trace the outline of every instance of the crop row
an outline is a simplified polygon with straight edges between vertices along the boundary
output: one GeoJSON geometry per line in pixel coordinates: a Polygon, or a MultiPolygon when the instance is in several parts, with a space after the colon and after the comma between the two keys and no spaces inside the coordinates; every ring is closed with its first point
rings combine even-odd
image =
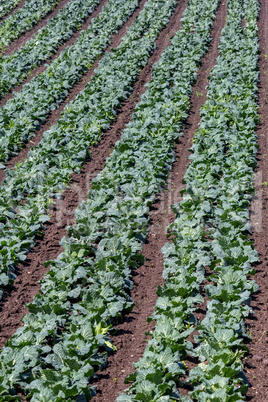
{"type": "Polygon", "coordinates": [[[66,40],[70,38],[73,34],[93,11],[99,3],[99,0],[72,0],[62,9],[58,12],[56,16],[48,20],[48,24],[38,31],[39,32],[11,55],[7,55],[0,58],[0,97],[2,97],[16,85],[22,82],[27,76],[32,69],[42,64],[45,60],[49,59],[66,40]]]}
{"type": "Polygon", "coordinates": [[[1,0],[0,11],[0,18],[4,16],[9,12],[15,7],[19,4],[18,3],[22,1],[23,0],[3,0],[2,2],[1,0]]]}
{"type": "Polygon", "coordinates": [[[19,8],[16,12],[0,23],[0,54],[10,43],[12,41],[17,38],[25,32],[31,30],[33,26],[48,14],[58,4],[60,0],[30,0],[26,1],[23,7],[19,8]]]}
{"type": "Polygon", "coordinates": [[[258,76],[258,48],[256,23],[259,5],[257,0],[228,0],[229,7],[227,23],[222,32],[217,63],[210,75],[207,100],[202,109],[200,127],[194,138],[191,161],[184,178],[187,185],[184,191],[184,199],[174,207],[176,218],[168,233],[173,236],[172,243],[167,243],[163,250],[165,258],[165,286],[159,287],[155,313],[152,318],[156,320],[155,332],[145,351],[143,358],[136,364],[136,371],[126,381],[135,381],[128,390],[129,400],[124,394],[117,401],[135,400],[152,401],[163,395],[171,395],[176,399],[191,401],[189,397],[180,397],[176,389],[181,385],[180,376],[188,371],[183,361],[188,355],[199,359],[200,364],[190,371],[187,384],[194,386],[190,396],[200,402],[209,400],[230,401],[244,401],[248,385],[241,360],[247,350],[242,340],[248,338],[243,319],[251,313],[250,296],[259,287],[248,277],[254,273],[251,264],[259,259],[252,243],[247,236],[250,231],[248,208],[252,191],[252,180],[256,163],[256,138],[254,130],[258,116],[256,100],[258,76]],[[204,287],[207,300],[205,318],[198,323],[193,313],[204,303],[201,285],[205,278],[210,283],[204,287]],[[166,392],[174,371],[177,376],[173,384],[173,395],[166,392]],[[196,347],[187,339],[194,330],[198,330],[198,336],[194,336],[196,347]],[[246,21],[244,29],[241,23],[243,17],[246,21]]]}
{"type": "MultiPolygon", "coordinates": [[[[110,122],[114,119],[121,102],[130,95],[133,84],[155,47],[154,42],[159,32],[167,23],[176,5],[176,1],[149,0],[123,39],[122,43],[111,53],[107,53],[95,71],[95,75],[75,101],[66,106],[60,120],[49,131],[45,132],[39,145],[30,151],[28,158],[13,171],[8,171],[6,179],[0,188],[1,222],[1,246],[0,255],[1,259],[0,282],[2,286],[12,282],[14,277],[14,266],[20,260],[25,259],[30,247],[34,245],[34,239],[42,223],[50,218],[44,212],[52,197],[66,186],[72,172],[78,171],[89,153],[88,147],[99,141],[103,131],[108,128],[110,122]],[[26,198],[26,202],[21,205],[21,201],[26,198]]],[[[120,18],[119,7],[114,7],[117,18],[120,18]]],[[[119,0],[126,7],[128,2],[119,0]]]]}
{"type": "MultiPolygon", "coordinates": [[[[164,51],[158,63],[153,67],[152,78],[132,117],[100,175],[94,180],[87,199],[76,212],[76,225],[69,228],[69,236],[62,239],[64,251],[56,261],[49,261],[50,270],[41,282],[41,291],[28,306],[30,313],[23,318],[24,327],[20,328],[3,349],[0,356],[0,372],[2,399],[21,389],[35,401],[42,397],[44,401],[73,400],[78,395],[86,401],[91,397],[87,381],[94,376],[94,367],[104,367],[108,352],[113,348],[108,337],[109,328],[123,312],[134,305],[127,293],[132,286],[131,272],[143,259],[139,252],[148,233],[149,207],[154,202],[155,194],[163,187],[174,158],[173,147],[179,136],[189,108],[189,98],[198,67],[210,43],[210,31],[218,4],[218,0],[190,0],[182,19],[181,29],[174,36],[170,47],[164,51]]],[[[153,14],[149,20],[156,28],[156,21],[151,21],[156,17],[155,1],[146,3],[153,14]]],[[[163,9],[169,5],[165,0],[163,9]]],[[[158,16],[163,21],[163,13],[158,16]]]]}
{"type": "MultiPolygon", "coordinates": [[[[32,79],[29,83],[25,84],[20,92],[14,93],[13,99],[9,100],[5,106],[0,109],[0,129],[2,133],[0,141],[0,161],[4,161],[16,151],[22,147],[24,142],[28,141],[45,120],[50,111],[56,109],[61,102],[66,98],[70,90],[88,70],[96,59],[101,55],[108,44],[112,34],[117,31],[131,15],[139,3],[139,0],[110,0],[96,18],[92,19],[90,26],[86,30],[82,32],[79,38],[73,46],[66,47],[60,55],[47,68],[44,72],[32,79]]],[[[146,30],[146,26],[142,29],[146,30]]]]}
{"type": "Polygon", "coordinates": [[[249,339],[243,320],[252,312],[250,305],[251,294],[259,288],[250,277],[255,272],[251,265],[258,260],[254,245],[247,235],[251,232],[249,221],[249,205],[253,191],[252,182],[256,165],[257,142],[254,130],[258,119],[258,106],[256,101],[258,88],[258,43],[257,20],[259,9],[259,0],[233,1],[233,24],[226,33],[226,43],[221,43],[221,62],[213,74],[213,83],[209,92],[210,98],[203,111],[201,130],[196,137],[195,157],[193,161],[193,170],[186,177],[187,185],[194,176],[198,185],[214,187],[215,192],[209,198],[210,209],[207,213],[205,220],[207,232],[211,240],[211,261],[210,268],[213,273],[208,278],[212,283],[204,287],[208,298],[206,317],[198,326],[199,335],[196,340],[198,345],[194,352],[201,362],[197,368],[191,371],[189,380],[194,384],[193,397],[199,401],[206,400],[212,393],[220,399],[237,398],[243,399],[249,384],[244,374],[241,359],[248,350],[242,342],[249,339]],[[201,149],[203,145],[207,152],[206,159],[212,168],[201,167],[201,149]],[[218,131],[211,142],[201,139],[202,134],[207,140],[212,129],[217,127],[218,131]],[[207,156],[214,147],[218,146],[218,155],[207,156]],[[241,15],[246,22],[245,28],[241,28],[240,21],[241,15]],[[217,177],[210,178],[213,172],[217,177]],[[235,44],[231,39],[236,38],[235,44]]]}

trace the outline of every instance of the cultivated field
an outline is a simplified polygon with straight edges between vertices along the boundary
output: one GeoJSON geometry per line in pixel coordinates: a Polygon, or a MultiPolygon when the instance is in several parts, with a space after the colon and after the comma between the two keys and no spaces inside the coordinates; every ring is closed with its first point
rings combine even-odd
{"type": "Polygon", "coordinates": [[[267,299],[268,285],[268,145],[266,128],[268,124],[268,32],[267,27],[268,3],[263,0],[1,0],[0,7],[0,401],[67,401],[216,401],[268,401],[267,299]]]}

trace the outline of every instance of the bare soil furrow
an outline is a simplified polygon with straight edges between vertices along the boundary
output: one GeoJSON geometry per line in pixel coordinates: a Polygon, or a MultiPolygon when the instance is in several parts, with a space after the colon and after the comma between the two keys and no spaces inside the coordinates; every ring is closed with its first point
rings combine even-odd
{"type": "MultiPolygon", "coordinates": [[[[40,129],[36,131],[35,135],[16,156],[12,158],[6,163],[6,167],[10,169],[14,167],[18,163],[22,161],[27,158],[27,155],[30,149],[35,146],[38,145],[42,138],[44,132],[50,129],[50,127],[54,125],[60,117],[63,110],[68,103],[74,100],[79,93],[84,89],[94,75],[94,71],[98,66],[101,56],[95,62],[85,75],[76,83],[70,91],[67,98],[60,104],[58,108],[50,112],[44,125],[42,125],[40,129]]],[[[112,35],[110,42],[110,44],[106,49],[106,51],[110,51],[112,47],[113,48],[117,47],[120,43],[127,30],[134,21],[140,12],[143,8],[147,0],[141,0],[138,6],[135,11],[126,23],[119,29],[117,34],[112,35]]],[[[0,185],[5,177],[5,172],[2,168],[0,171],[0,185]]],[[[102,5],[106,4],[109,0],[103,0],[102,5]]],[[[0,103],[1,106],[1,100],[0,103]]]]}
{"type": "MultiPolygon", "coordinates": [[[[189,150],[194,134],[198,128],[200,117],[199,112],[206,98],[206,88],[209,74],[215,63],[215,59],[218,55],[218,47],[220,34],[225,22],[227,12],[226,1],[222,1],[211,34],[213,39],[209,51],[204,57],[198,76],[197,81],[193,88],[191,99],[191,106],[183,134],[175,149],[176,158],[169,178],[167,182],[167,191],[159,194],[150,212],[151,223],[149,235],[141,253],[146,257],[146,263],[133,273],[134,281],[134,286],[131,296],[135,303],[132,312],[124,316],[121,324],[117,325],[115,334],[110,337],[117,350],[109,359],[107,368],[98,374],[99,379],[96,384],[98,385],[97,394],[92,400],[106,402],[114,401],[127,386],[124,382],[125,377],[135,370],[132,363],[137,361],[142,356],[148,339],[150,339],[145,333],[154,329],[154,323],[147,324],[147,317],[151,315],[157,298],[156,292],[158,285],[163,284],[162,274],[163,270],[163,256],[160,249],[167,243],[166,228],[174,219],[174,214],[170,206],[181,200],[180,190],[185,187],[182,182],[188,164],[189,150]]],[[[186,362],[190,369],[194,364],[190,359],[186,362]]],[[[180,25],[178,17],[175,25],[177,31],[180,25]]],[[[180,390],[181,394],[186,394],[185,390],[180,390]]]]}
{"type": "Polygon", "coordinates": [[[259,166],[256,171],[255,184],[255,196],[251,204],[250,212],[253,231],[252,237],[260,257],[260,261],[255,267],[256,271],[255,280],[259,286],[259,290],[252,298],[252,304],[254,316],[246,320],[248,331],[253,340],[247,345],[251,351],[245,362],[245,372],[251,385],[247,395],[247,400],[268,401],[268,328],[267,324],[268,320],[268,272],[267,268],[268,264],[268,138],[267,134],[268,120],[268,62],[267,58],[268,50],[268,3],[264,0],[262,0],[258,24],[259,32],[259,44],[261,52],[259,60],[260,74],[259,92],[258,97],[260,119],[260,123],[257,130],[259,149],[257,157],[259,166]]]}
{"type": "Polygon", "coordinates": [[[86,20],[79,30],[76,31],[72,36],[72,37],[59,47],[56,53],[48,60],[43,64],[37,67],[30,72],[28,77],[19,85],[13,88],[7,95],[0,99],[0,107],[5,105],[7,101],[13,98],[13,92],[18,92],[22,90],[24,84],[32,80],[35,76],[39,75],[46,70],[48,65],[59,56],[62,51],[68,46],[72,46],[80,35],[81,31],[85,30],[90,26],[91,20],[97,16],[100,12],[103,6],[107,4],[109,0],[101,0],[99,5],[86,20]]]}
{"type": "MultiPolygon", "coordinates": [[[[116,141],[120,139],[121,133],[125,126],[130,120],[136,105],[140,99],[140,95],[146,91],[144,84],[150,81],[152,66],[159,58],[162,52],[169,43],[169,39],[176,32],[178,22],[188,0],[178,0],[178,5],[168,25],[160,34],[156,42],[157,48],[142,71],[133,88],[132,94],[128,100],[123,103],[115,121],[104,134],[100,143],[91,149],[91,158],[84,166],[79,174],[74,174],[70,186],[63,194],[63,199],[57,201],[50,211],[51,219],[46,225],[47,229],[44,233],[44,239],[37,239],[36,246],[28,255],[27,260],[17,268],[18,276],[14,287],[10,289],[9,296],[0,303],[0,348],[21,324],[20,320],[27,311],[25,303],[31,302],[40,287],[38,282],[48,270],[44,267],[43,262],[57,257],[62,250],[58,243],[66,233],[66,227],[74,222],[74,214],[77,207],[85,199],[90,187],[92,179],[103,169],[106,159],[113,149],[116,141]]],[[[139,6],[130,19],[112,40],[109,48],[118,46],[127,29],[130,26],[145,4],[146,0],[142,0],[139,6]]],[[[74,99],[77,93],[81,91],[89,80],[97,65],[97,61],[88,74],[79,85],[74,88],[69,96],[69,100],[74,99]]],[[[59,118],[60,112],[58,108],[53,115],[53,123],[49,120],[46,125],[46,130],[59,118]]],[[[21,161],[25,158],[21,155],[21,161]]]]}
{"type": "Polygon", "coordinates": [[[20,3],[4,16],[0,18],[0,22],[1,22],[8,18],[11,14],[15,13],[18,9],[22,8],[26,1],[27,0],[24,0],[20,2],[20,3]]]}
{"type": "Polygon", "coordinates": [[[18,38],[11,42],[11,43],[1,55],[2,56],[7,54],[11,54],[20,47],[28,40],[33,37],[38,30],[47,24],[48,19],[53,17],[57,14],[59,10],[63,8],[70,0],[61,0],[55,8],[51,11],[40,21],[30,30],[25,33],[18,38]]]}

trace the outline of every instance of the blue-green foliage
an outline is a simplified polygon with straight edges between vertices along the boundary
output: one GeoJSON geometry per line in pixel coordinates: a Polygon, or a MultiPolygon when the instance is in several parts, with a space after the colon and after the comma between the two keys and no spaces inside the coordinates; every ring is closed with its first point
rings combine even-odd
{"type": "MultiPolygon", "coordinates": [[[[79,171],[89,152],[89,146],[99,142],[103,131],[109,127],[109,123],[115,118],[118,107],[131,93],[132,86],[141,70],[146,64],[149,57],[155,47],[155,39],[162,28],[167,24],[176,4],[175,0],[167,2],[163,0],[149,0],[140,14],[128,31],[120,45],[110,53],[106,54],[96,70],[93,78],[83,91],[77,96],[76,100],[66,106],[59,122],[48,131],[44,133],[41,143],[30,152],[27,159],[14,170],[7,172],[7,177],[0,188],[1,232],[0,267],[0,285],[5,286],[8,282],[12,283],[14,276],[14,267],[18,261],[25,259],[27,253],[34,242],[35,235],[39,233],[39,228],[49,217],[44,214],[52,196],[64,188],[74,171],[79,171]],[[21,201],[26,198],[26,202],[22,205],[21,201]]],[[[116,17],[120,18],[119,10],[115,9],[116,17]]],[[[124,7],[128,3],[124,0],[124,7]]],[[[123,25],[123,16],[121,20],[123,25]]]]}
{"type": "Polygon", "coordinates": [[[251,266],[258,258],[252,242],[248,237],[250,230],[248,209],[252,194],[252,182],[256,165],[257,142],[254,131],[258,118],[256,97],[258,89],[258,49],[257,20],[259,5],[258,0],[228,1],[230,12],[230,17],[222,38],[217,66],[212,71],[207,101],[202,111],[202,119],[193,148],[193,160],[185,177],[187,189],[192,188],[191,198],[207,202],[209,210],[204,217],[203,225],[210,240],[207,247],[207,253],[210,259],[209,267],[213,273],[207,279],[212,283],[204,286],[208,300],[206,307],[206,317],[197,326],[199,334],[196,338],[197,346],[192,353],[201,360],[199,366],[191,370],[189,380],[194,386],[194,390],[191,394],[192,398],[199,401],[205,401],[209,398],[214,401],[237,401],[244,400],[248,385],[243,370],[241,359],[247,350],[242,341],[248,337],[243,320],[251,313],[250,302],[250,295],[258,289],[256,282],[248,277],[255,273],[251,266]],[[244,28],[240,27],[243,16],[246,23],[244,28]],[[199,188],[198,194],[194,188],[199,188]],[[210,196],[206,195],[207,188],[210,196]]]}
{"type": "Polygon", "coordinates": [[[111,37],[124,23],[134,11],[140,0],[110,0],[99,15],[92,20],[88,28],[82,32],[80,36],[74,45],[66,47],[62,53],[50,64],[44,72],[36,76],[28,83],[24,85],[21,91],[14,93],[13,99],[9,100],[0,110],[0,161],[4,162],[19,149],[34,135],[36,131],[45,121],[50,111],[56,109],[61,102],[66,98],[70,90],[88,70],[96,59],[101,55],[108,44],[111,37]]]}
{"type": "Polygon", "coordinates": [[[4,16],[19,4],[22,0],[3,0],[1,1],[0,10],[0,18],[4,16]]]}
{"type": "Polygon", "coordinates": [[[96,7],[99,3],[99,0],[72,0],[52,18],[48,20],[47,24],[42,28],[38,32],[34,37],[29,40],[11,55],[7,55],[0,58],[0,97],[2,97],[15,86],[22,82],[27,76],[32,69],[40,65],[46,60],[50,58],[65,41],[69,39],[96,7]]]}
{"type": "MultiPolygon", "coordinates": [[[[105,364],[107,354],[112,348],[108,335],[109,328],[122,312],[131,308],[133,303],[127,294],[132,287],[131,271],[144,260],[139,252],[148,233],[149,207],[154,201],[155,194],[163,187],[174,158],[172,150],[179,136],[189,108],[189,98],[200,62],[210,43],[210,31],[218,1],[191,0],[183,17],[182,27],[172,40],[171,46],[165,50],[157,64],[153,68],[152,79],[134,112],[132,120],[124,131],[103,171],[93,182],[87,199],[76,212],[76,225],[69,228],[68,236],[62,239],[64,251],[56,261],[47,262],[51,269],[41,282],[41,291],[29,306],[30,313],[23,318],[24,324],[8,342],[0,354],[0,401],[21,390],[35,401],[88,400],[93,390],[88,387],[88,380],[94,376],[95,369],[105,364]]],[[[139,24],[133,25],[128,36],[118,49],[125,49],[128,42],[132,58],[142,54],[134,49],[133,43],[145,44],[155,37],[174,9],[175,2],[149,0],[141,15],[141,21],[150,21],[152,25],[140,40],[135,38],[139,24]]],[[[160,361],[170,370],[164,376],[171,382],[164,385],[169,396],[174,389],[174,378],[180,369],[176,363],[169,365],[170,352],[162,354],[160,361]]]]}
{"type": "Polygon", "coordinates": [[[243,401],[249,384],[243,372],[241,359],[247,349],[242,343],[247,336],[243,319],[251,313],[250,296],[259,287],[248,277],[255,272],[250,266],[259,258],[248,236],[250,230],[248,208],[252,192],[252,180],[257,162],[255,158],[257,147],[254,129],[258,118],[256,100],[258,76],[257,62],[258,58],[257,27],[256,23],[259,5],[257,0],[229,0],[227,23],[222,32],[217,63],[210,75],[207,100],[201,111],[201,125],[195,136],[191,159],[184,178],[187,187],[182,192],[185,198],[173,207],[177,218],[168,230],[173,240],[162,249],[165,259],[164,277],[166,281],[164,287],[159,287],[155,313],[152,318],[156,320],[156,329],[142,359],[135,365],[138,370],[127,379],[134,382],[128,391],[128,396],[122,395],[117,401],[192,400],[178,394],[174,383],[174,394],[168,394],[164,388],[170,377],[159,376],[159,371],[169,375],[169,368],[161,367],[159,363],[162,354],[169,354],[173,369],[177,367],[176,383],[180,385],[180,374],[187,374],[187,367],[182,363],[188,354],[199,359],[201,363],[190,371],[187,384],[194,386],[190,396],[196,401],[243,401]],[[204,287],[208,301],[206,305],[206,317],[199,323],[193,313],[204,301],[201,295],[201,284],[205,278],[211,283],[204,287]],[[194,337],[197,347],[187,340],[189,333],[198,330],[199,335],[194,337]],[[242,16],[246,22],[244,30],[241,24],[242,16]],[[172,395],[171,399],[164,399],[166,395],[172,395]]]}
{"type": "Polygon", "coordinates": [[[31,30],[36,23],[46,16],[49,12],[53,10],[60,0],[30,0],[25,2],[25,4],[10,16],[0,23],[0,54],[10,43],[10,42],[17,38],[27,31],[31,30]]]}

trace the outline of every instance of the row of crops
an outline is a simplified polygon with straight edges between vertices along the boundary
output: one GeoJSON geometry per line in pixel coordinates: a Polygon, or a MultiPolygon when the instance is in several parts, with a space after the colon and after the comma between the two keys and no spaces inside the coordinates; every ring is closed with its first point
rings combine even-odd
{"type": "MultiPolygon", "coordinates": [[[[88,202],[84,203],[77,215],[77,225],[69,229],[69,238],[62,241],[66,250],[57,261],[49,263],[51,268],[42,285],[42,296],[37,296],[29,309],[32,314],[24,317],[24,327],[9,341],[10,347],[3,349],[6,365],[15,352],[18,359],[15,369],[19,377],[24,376],[25,365],[37,358],[34,370],[24,384],[11,384],[15,388],[19,386],[32,394],[63,398],[71,397],[83,392],[86,398],[91,394],[84,377],[94,376],[94,366],[104,366],[107,350],[112,347],[106,335],[112,320],[133,304],[126,291],[131,287],[130,269],[136,267],[142,256],[136,252],[142,249],[142,241],[147,234],[148,208],[153,201],[155,193],[163,186],[173,159],[171,151],[186,116],[192,84],[196,76],[195,72],[210,41],[210,29],[218,2],[204,1],[201,9],[196,0],[189,4],[182,21],[182,27],[153,70],[153,76],[148,90],[137,107],[131,122],[112,154],[103,172],[93,183],[88,202]],[[61,383],[69,384],[64,395],[58,390],[61,383]],[[59,367],[59,356],[63,353],[65,357],[59,367]],[[82,342],[74,357],[74,352],[77,347],[78,339],[82,342]],[[58,334],[58,326],[63,326],[62,334],[58,334]],[[25,339],[31,339],[31,345],[25,345],[25,339]],[[53,347],[47,346],[53,337],[53,347]],[[69,374],[61,376],[67,367],[69,374]],[[196,32],[191,32],[194,23],[196,32]],[[51,374],[55,380],[51,385],[51,374]],[[166,89],[163,93],[163,82],[166,89]]],[[[124,86],[119,93],[119,99],[133,71],[135,54],[145,65],[144,55],[139,50],[146,51],[148,57],[153,48],[156,35],[164,24],[164,12],[171,16],[176,2],[148,1],[117,50],[120,57],[119,63],[115,63],[117,52],[106,55],[113,60],[109,69],[107,59],[103,59],[104,73],[116,64],[116,74],[111,81],[112,89],[105,85],[110,91],[111,111],[104,122],[106,126],[114,115],[115,89],[121,87],[116,75],[124,86]],[[141,36],[140,30],[144,27],[151,30],[141,36]],[[123,77],[117,73],[121,66],[123,77]]],[[[91,133],[80,104],[73,120],[77,127],[77,114],[88,127],[76,131],[69,141],[63,142],[64,148],[72,141],[77,141],[80,130],[84,136],[79,140],[84,150],[85,134],[91,133]]],[[[98,97],[107,104],[107,96],[103,96],[103,74],[100,90],[93,86],[91,103],[99,114],[102,110],[96,103],[98,97]]],[[[50,196],[54,183],[48,178],[46,192],[45,173],[42,181],[36,180],[44,196],[50,196]]],[[[57,149],[56,139],[61,142],[58,129],[46,156],[52,158],[52,149],[57,149]]],[[[88,117],[94,121],[93,134],[98,138],[101,134],[95,129],[96,119],[92,111],[88,117]]],[[[70,162],[71,155],[76,158],[80,153],[67,150],[66,161],[70,162]]],[[[64,136],[69,131],[66,118],[62,118],[64,136]]],[[[32,170],[24,168],[30,182],[34,183],[32,170]]],[[[35,206],[41,193],[37,186],[35,199],[29,197],[35,206]]],[[[4,374],[5,391],[10,389],[10,382],[4,374]]],[[[17,177],[24,186],[27,178],[19,173],[17,177]]],[[[57,183],[56,192],[59,187],[59,174],[55,174],[57,183]]],[[[12,186],[12,180],[6,180],[6,187],[12,186]]],[[[58,154],[62,157],[64,153],[63,148],[58,154]]],[[[11,238],[10,224],[7,230],[11,238]]],[[[89,86],[98,76],[98,71],[89,86]]],[[[58,172],[64,172],[60,165],[58,172]]],[[[42,161],[46,160],[42,151],[42,161]]],[[[8,196],[7,189],[2,191],[8,196]]],[[[72,115],[68,109],[67,116],[72,115]]],[[[27,228],[25,236],[29,233],[27,228]]]]}
{"type": "Polygon", "coordinates": [[[4,0],[1,2],[0,9],[0,18],[6,15],[7,14],[20,3],[21,0],[4,0]]]}
{"type": "MultiPolygon", "coordinates": [[[[133,12],[139,1],[128,0],[124,2],[117,0],[113,0],[108,2],[107,6],[103,8],[100,14],[93,20],[88,29],[82,32],[76,43],[72,46],[68,46],[60,54],[47,68],[44,72],[36,76],[28,83],[24,85],[22,90],[14,93],[14,97],[7,102],[0,112],[0,126],[3,130],[0,142],[0,161],[4,162],[27,141],[32,137],[40,125],[44,123],[50,111],[56,108],[67,96],[70,90],[81,78],[88,70],[96,59],[101,55],[108,44],[112,34],[123,25],[133,12]]],[[[137,35],[141,35],[147,30],[147,26],[144,20],[143,25],[137,35]]]]}
{"type": "MultiPolygon", "coordinates": [[[[256,282],[248,277],[254,273],[251,264],[259,259],[246,233],[250,230],[248,208],[251,197],[253,170],[256,165],[255,155],[257,150],[254,129],[258,118],[256,99],[258,75],[257,64],[258,58],[257,29],[258,2],[254,0],[229,1],[227,23],[222,33],[217,64],[211,72],[207,100],[202,109],[200,127],[194,138],[191,161],[184,178],[187,188],[183,190],[184,199],[174,207],[176,219],[169,229],[169,233],[173,235],[172,243],[168,243],[162,250],[165,257],[165,285],[159,288],[155,312],[152,317],[157,322],[153,338],[149,342],[143,357],[136,365],[136,372],[128,378],[135,381],[128,391],[129,399],[124,395],[117,401],[152,401],[167,395],[180,399],[175,387],[180,385],[179,376],[186,373],[187,369],[183,361],[188,355],[198,358],[200,364],[190,371],[188,382],[195,389],[190,394],[193,399],[200,401],[216,400],[221,401],[242,400],[249,384],[245,384],[241,359],[247,350],[242,341],[248,337],[243,320],[252,312],[249,305],[251,293],[257,290],[256,282]],[[205,279],[211,283],[204,286],[206,298],[206,317],[198,322],[194,313],[205,301],[201,294],[201,285],[205,279]],[[187,338],[195,330],[199,331],[194,343],[187,338]],[[241,20],[244,16],[246,24],[242,29],[241,20]]],[[[180,400],[192,400],[182,396],[180,400]]]]}
{"type": "MultiPolygon", "coordinates": [[[[94,77],[74,101],[67,105],[56,125],[44,134],[41,143],[29,153],[28,158],[15,169],[7,172],[7,177],[0,188],[1,198],[1,211],[2,233],[3,239],[1,252],[0,279],[2,286],[12,282],[14,278],[14,268],[17,262],[25,259],[30,247],[34,244],[34,239],[41,224],[50,218],[44,212],[52,196],[62,190],[71,178],[71,173],[78,171],[85,161],[88,154],[88,147],[100,141],[101,135],[115,117],[118,106],[130,95],[132,87],[141,69],[146,63],[154,48],[154,42],[159,32],[168,21],[175,7],[176,1],[154,0],[148,0],[142,11],[134,22],[117,48],[112,52],[106,54],[100,63],[94,77]]],[[[133,0],[128,2],[119,0],[124,10],[129,5],[133,8],[133,0]]],[[[119,10],[115,10],[116,16],[112,19],[121,18],[119,10]]],[[[46,92],[44,87],[44,96],[46,92]]]]}
{"type": "MultiPolygon", "coordinates": [[[[257,284],[249,277],[255,273],[251,265],[259,259],[248,236],[250,230],[248,208],[253,193],[252,180],[256,163],[256,143],[258,62],[257,21],[260,3],[256,0],[229,0],[226,24],[221,34],[218,59],[210,75],[207,99],[201,111],[200,127],[194,138],[191,160],[184,179],[183,200],[173,207],[176,217],[168,231],[172,239],[162,250],[165,258],[164,285],[158,288],[158,297],[153,317],[157,325],[142,357],[135,365],[136,371],[125,380],[132,383],[127,392],[119,396],[118,401],[196,401],[244,401],[248,385],[241,360],[247,351],[243,341],[249,338],[243,321],[251,312],[250,295],[257,290],[257,284]],[[200,362],[189,372],[184,361],[189,355],[200,362]],[[188,396],[181,396],[177,388],[184,386],[183,377],[192,390],[188,396]],[[205,318],[198,320],[195,313],[203,306],[206,310],[205,318]]],[[[56,260],[44,263],[51,268],[41,281],[41,290],[28,306],[29,313],[22,318],[23,324],[9,340],[0,353],[0,401],[22,400],[22,394],[32,401],[88,401],[95,392],[96,371],[106,366],[109,353],[115,350],[109,338],[109,332],[123,313],[132,310],[134,302],[129,295],[133,286],[132,273],[144,260],[142,247],[148,235],[150,222],[149,212],[157,194],[164,188],[175,157],[174,148],[180,137],[190,108],[190,97],[204,54],[209,50],[211,30],[221,0],[189,0],[181,20],[181,27],[152,69],[152,77],[133,114],[100,174],[94,179],[86,199],[76,211],[76,222],[61,241],[64,250],[56,260]]],[[[44,133],[42,140],[15,169],[6,170],[6,178],[0,186],[0,214],[1,236],[0,261],[0,298],[6,288],[14,285],[17,264],[25,259],[44,223],[50,219],[46,212],[49,205],[67,187],[73,173],[79,171],[90,154],[90,146],[97,144],[117,114],[120,106],[131,94],[133,85],[155,49],[155,42],[161,30],[168,24],[177,4],[176,0],[148,0],[117,47],[104,54],[91,80],[73,102],[67,104],[56,124],[44,133]]],[[[138,0],[109,0],[74,44],[65,48],[43,73],[35,77],[0,110],[0,152],[1,168],[30,139],[45,121],[50,111],[56,108],[107,47],[112,36],[129,18],[139,4],[138,0]]],[[[13,54],[0,59],[0,97],[25,79],[31,70],[45,61],[75,32],[98,5],[98,0],[72,0],[32,38],[13,54]]],[[[3,26],[7,36],[0,47],[5,46],[25,29],[14,25],[14,17],[28,25],[28,29],[48,12],[58,2],[38,1],[38,14],[27,20],[28,6],[37,2],[31,0],[0,24],[12,23],[13,33],[3,26]]]]}
{"type": "MultiPolygon", "coordinates": [[[[14,87],[22,82],[33,69],[43,63],[53,55],[62,44],[67,41],[93,11],[100,2],[97,0],[74,0],[67,3],[65,7],[58,12],[55,17],[49,19],[47,24],[35,35],[16,51],[10,55],[6,55],[0,58],[0,98],[6,94],[14,87]]],[[[93,35],[98,33],[91,30],[93,35]]]]}
{"type": "Polygon", "coordinates": [[[9,44],[14,40],[19,37],[24,33],[32,29],[35,24],[43,18],[50,12],[53,10],[60,0],[30,0],[25,2],[25,3],[16,13],[12,14],[6,19],[0,22],[0,53],[4,51],[9,44]]]}

